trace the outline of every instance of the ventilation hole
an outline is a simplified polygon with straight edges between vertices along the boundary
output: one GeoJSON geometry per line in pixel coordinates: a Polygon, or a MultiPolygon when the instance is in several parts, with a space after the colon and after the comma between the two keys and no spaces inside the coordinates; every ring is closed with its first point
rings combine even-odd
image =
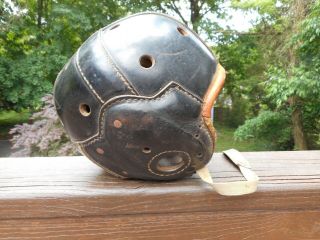
{"type": "Polygon", "coordinates": [[[148,147],[144,147],[142,151],[147,154],[150,153],[151,153],[151,149],[148,147]]]}
{"type": "Polygon", "coordinates": [[[122,126],[122,122],[119,120],[115,120],[113,123],[114,127],[117,128],[121,128],[122,126]]]}
{"type": "Polygon", "coordinates": [[[162,158],[158,161],[157,166],[156,166],[159,171],[166,172],[172,172],[176,171],[181,168],[184,164],[183,158],[180,156],[175,155],[174,157],[168,158],[162,158]]]}
{"type": "Polygon", "coordinates": [[[112,30],[113,30],[119,27],[121,25],[119,24],[116,25],[109,29],[112,30]]]}
{"type": "Polygon", "coordinates": [[[195,138],[199,138],[199,134],[195,134],[194,136],[195,138]]]}
{"type": "Polygon", "coordinates": [[[96,148],[96,152],[101,155],[105,154],[104,153],[104,150],[101,148],[96,148]]]}
{"type": "Polygon", "coordinates": [[[151,68],[154,64],[155,60],[153,59],[154,58],[148,55],[143,55],[140,59],[140,65],[145,68],[151,68]]]}
{"type": "Polygon", "coordinates": [[[198,153],[197,156],[198,157],[202,157],[204,155],[202,153],[198,153]]]}
{"type": "Polygon", "coordinates": [[[81,115],[85,116],[85,117],[90,115],[91,111],[90,106],[86,104],[80,104],[79,106],[79,110],[81,114],[81,115]]]}
{"type": "Polygon", "coordinates": [[[186,36],[189,34],[181,27],[177,27],[177,29],[181,35],[186,36]]]}

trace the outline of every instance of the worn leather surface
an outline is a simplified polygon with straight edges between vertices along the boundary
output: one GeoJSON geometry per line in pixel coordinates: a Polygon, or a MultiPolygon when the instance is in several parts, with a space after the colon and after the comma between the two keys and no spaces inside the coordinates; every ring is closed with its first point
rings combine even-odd
{"type": "Polygon", "coordinates": [[[113,25],[103,30],[101,35],[103,43],[110,53],[115,63],[139,93],[141,95],[152,96],[171,81],[180,83],[198,96],[203,97],[211,80],[216,68],[216,61],[211,53],[198,37],[185,27],[183,27],[187,34],[186,36],[180,34],[177,28],[183,25],[165,16],[153,14],[144,14],[137,17],[130,17],[114,25],[120,25],[112,30],[113,25]],[[146,54],[152,56],[156,62],[151,69],[142,69],[139,63],[139,57],[146,54]]]}
{"type": "Polygon", "coordinates": [[[201,102],[179,87],[172,85],[161,94],[156,97],[151,99],[141,98],[120,98],[103,108],[100,121],[102,131],[99,135],[85,146],[82,150],[95,161],[109,169],[123,176],[127,177],[143,179],[174,179],[192,173],[197,169],[203,167],[208,161],[212,154],[212,141],[200,115],[201,109],[201,102]],[[173,153],[183,156],[184,165],[174,171],[165,172],[158,171],[156,167],[157,156],[160,155],[163,157],[170,156],[166,153],[173,153]],[[123,124],[120,128],[115,128],[114,123],[115,119],[119,121],[123,124]],[[100,154],[95,150],[99,148],[104,150],[104,154],[100,154]],[[144,153],[145,148],[150,149],[150,153],[144,153]]]}
{"type": "Polygon", "coordinates": [[[63,124],[65,129],[73,141],[78,141],[86,139],[95,134],[98,130],[98,122],[99,110],[102,105],[92,92],[86,83],[82,79],[79,71],[76,66],[75,57],[72,57],[63,69],[56,82],[54,92],[56,110],[63,124]],[[91,114],[84,118],[79,111],[79,104],[84,103],[89,105],[91,109],[91,114]]]}
{"type": "Polygon", "coordinates": [[[196,170],[204,166],[210,159],[213,152],[214,142],[201,116],[203,98],[216,70],[217,64],[215,59],[209,50],[199,38],[190,30],[182,24],[167,16],[158,14],[145,13],[126,18],[96,32],[84,43],[61,71],[56,81],[54,95],[58,114],[67,132],[73,141],[79,144],[83,153],[96,163],[118,176],[143,179],[166,180],[180,178],[191,174],[196,170]],[[169,162],[180,161],[179,167],[172,171],[159,170],[158,165],[159,161],[169,162]],[[153,66],[149,68],[141,67],[140,58],[144,55],[152,56],[153,66]],[[90,107],[90,114],[86,117],[79,112],[79,105],[84,103],[90,107]],[[114,120],[121,121],[121,127],[115,127],[114,120]],[[177,27],[183,28],[186,34],[182,36],[177,27]]]}

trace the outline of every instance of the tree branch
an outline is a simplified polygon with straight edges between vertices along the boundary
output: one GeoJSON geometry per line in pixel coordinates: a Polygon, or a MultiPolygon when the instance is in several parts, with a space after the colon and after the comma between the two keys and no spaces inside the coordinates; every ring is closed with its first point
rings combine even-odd
{"type": "Polygon", "coordinates": [[[201,10],[205,3],[205,2],[206,1],[202,0],[201,4],[199,8],[201,10]]]}
{"type": "Polygon", "coordinates": [[[172,2],[170,2],[170,4],[169,8],[170,8],[176,13],[177,13],[179,17],[180,17],[184,24],[188,25],[188,21],[186,21],[184,17],[182,15],[179,9],[176,5],[174,1],[172,2]]]}

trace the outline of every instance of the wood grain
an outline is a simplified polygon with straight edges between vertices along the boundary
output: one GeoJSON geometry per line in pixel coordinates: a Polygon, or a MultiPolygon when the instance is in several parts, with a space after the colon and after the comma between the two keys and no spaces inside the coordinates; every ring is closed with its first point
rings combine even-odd
{"type": "MultiPolygon", "coordinates": [[[[41,238],[63,239],[220,239],[320,239],[320,151],[298,151],[296,152],[261,152],[243,153],[259,176],[261,180],[257,193],[248,196],[232,197],[225,197],[217,195],[210,186],[204,183],[195,175],[191,178],[172,182],[150,182],[116,179],[107,175],[98,167],[83,157],[31,158],[0,158],[0,239],[34,239],[41,238]]],[[[237,169],[226,160],[222,154],[217,153],[209,166],[211,173],[216,177],[215,181],[225,181],[241,179],[237,169]]]]}

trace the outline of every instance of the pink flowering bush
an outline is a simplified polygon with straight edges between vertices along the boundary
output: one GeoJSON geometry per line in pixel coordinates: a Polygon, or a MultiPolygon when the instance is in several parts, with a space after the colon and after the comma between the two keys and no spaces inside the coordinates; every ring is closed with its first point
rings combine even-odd
{"type": "Polygon", "coordinates": [[[10,130],[10,134],[14,134],[11,140],[13,144],[12,149],[16,150],[11,156],[17,157],[26,156],[38,156],[79,155],[76,145],[72,143],[66,134],[59,120],[55,110],[53,96],[49,94],[43,97],[42,100],[44,104],[42,110],[35,113],[31,116],[32,123],[24,123],[20,125],[15,125],[15,127],[10,130]]]}

